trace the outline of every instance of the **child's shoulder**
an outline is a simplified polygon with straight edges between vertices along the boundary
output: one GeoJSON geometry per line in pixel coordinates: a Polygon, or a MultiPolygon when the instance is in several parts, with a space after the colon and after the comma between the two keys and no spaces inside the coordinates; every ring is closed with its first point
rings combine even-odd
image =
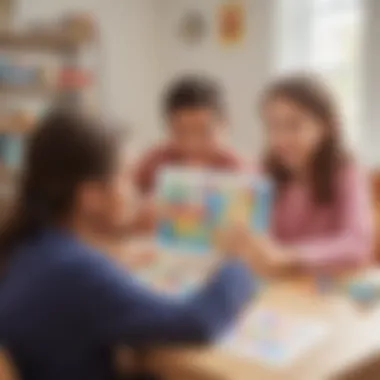
{"type": "Polygon", "coordinates": [[[215,153],[214,159],[215,161],[216,166],[220,168],[233,169],[241,169],[243,165],[243,160],[241,156],[232,148],[228,147],[220,147],[215,153]]]}
{"type": "Polygon", "coordinates": [[[143,155],[143,161],[148,161],[153,162],[155,163],[172,159],[176,154],[175,149],[169,144],[158,144],[148,149],[143,155]]]}

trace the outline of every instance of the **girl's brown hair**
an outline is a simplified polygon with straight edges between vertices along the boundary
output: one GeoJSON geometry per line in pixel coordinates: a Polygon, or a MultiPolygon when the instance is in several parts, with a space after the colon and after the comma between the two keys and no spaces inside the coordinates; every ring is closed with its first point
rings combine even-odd
{"type": "MultiPolygon", "coordinates": [[[[325,129],[325,137],[316,152],[310,165],[310,174],[313,197],[316,202],[320,204],[329,204],[335,200],[335,183],[336,173],[346,161],[347,157],[343,147],[342,129],[340,113],[333,95],[328,87],[322,80],[317,77],[308,75],[293,75],[281,79],[275,82],[269,87],[264,96],[263,103],[264,106],[270,102],[277,99],[284,99],[292,102],[312,115],[321,122],[325,129]]],[[[266,169],[273,178],[280,192],[292,178],[292,173],[280,162],[268,152],[265,164],[266,169]]]]}

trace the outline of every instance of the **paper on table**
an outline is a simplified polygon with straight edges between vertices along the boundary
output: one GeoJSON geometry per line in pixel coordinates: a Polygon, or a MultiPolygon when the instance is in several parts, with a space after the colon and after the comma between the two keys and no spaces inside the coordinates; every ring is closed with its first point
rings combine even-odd
{"type": "Polygon", "coordinates": [[[270,309],[259,309],[247,317],[239,327],[235,329],[222,339],[221,343],[221,347],[240,355],[253,358],[261,362],[266,365],[274,367],[290,365],[295,359],[305,352],[321,342],[327,337],[330,329],[328,324],[320,320],[304,318],[290,315],[286,315],[270,309]]]}

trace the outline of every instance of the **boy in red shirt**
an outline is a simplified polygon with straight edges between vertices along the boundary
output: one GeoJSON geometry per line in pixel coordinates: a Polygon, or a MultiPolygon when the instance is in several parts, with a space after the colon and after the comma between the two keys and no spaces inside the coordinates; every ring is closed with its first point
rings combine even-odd
{"type": "Polygon", "coordinates": [[[181,79],[168,88],[164,101],[164,109],[168,124],[168,137],[166,142],[152,149],[142,158],[137,171],[137,185],[142,193],[149,193],[154,189],[156,176],[160,169],[166,166],[194,166],[207,168],[236,170],[239,166],[239,162],[235,154],[223,145],[221,139],[226,122],[224,102],[221,89],[218,84],[208,78],[196,76],[189,76],[181,79]]]}

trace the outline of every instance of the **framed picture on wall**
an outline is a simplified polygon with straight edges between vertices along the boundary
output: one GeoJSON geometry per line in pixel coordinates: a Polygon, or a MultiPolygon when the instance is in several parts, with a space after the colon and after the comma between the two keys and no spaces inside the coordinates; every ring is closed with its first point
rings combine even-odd
{"type": "Polygon", "coordinates": [[[199,11],[193,10],[185,13],[180,21],[179,30],[179,34],[181,39],[185,44],[190,45],[196,45],[202,42],[207,33],[207,23],[203,14],[199,11]]]}
{"type": "Polygon", "coordinates": [[[239,1],[229,0],[231,1],[224,1],[220,6],[218,10],[217,18],[217,22],[218,34],[219,40],[222,45],[237,45],[243,42],[245,34],[246,23],[245,14],[245,10],[243,4],[239,1]]]}

